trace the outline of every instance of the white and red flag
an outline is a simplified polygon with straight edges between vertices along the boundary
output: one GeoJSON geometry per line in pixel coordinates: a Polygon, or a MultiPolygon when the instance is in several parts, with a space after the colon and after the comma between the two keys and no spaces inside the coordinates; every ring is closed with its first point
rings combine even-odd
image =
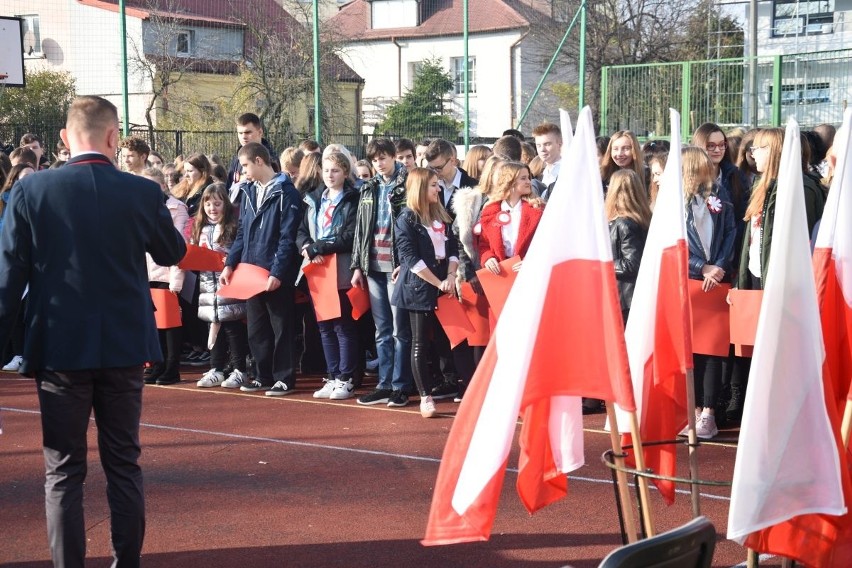
{"type": "MultiPolygon", "coordinates": [[[[809,558],[808,546],[822,546],[824,537],[817,523],[804,522],[796,529],[796,518],[844,515],[847,511],[844,498],[844,479],[848,490],[848,473],[841,465],[843,455],[838,444],[839,425],[831,419],[826,401],[835,398],[826,389],[823,372],[825,355],[816,286],[812,272],[802,179],[799,125],[791,118],[787,126],[780,164],[770,261],[767,269],[734,471],[727,534],[728,538],[759,551],[770,551],[798,559],[811,566],[832,566],[809,558]],[[779,540],[797,538],[779,545],[779,540]]],[[[842,557],[848,566],[849,554],[842,557]]]]}
{"type": "MultiPolygon", "coordinates": [[[[662,178],[640,265],[625,334],[642,441],[674,440],[687,422],[687,397],[686,382],[687,370],[692,368],[691,313],[688,292],[688,260],[681,167],[680,114],[670,109],[671,133],[671,150],[662,178]]],[[[645,466],[660,475],[674,476],[676,467],[676,447],[672,445],[644,446],[645,466]]],[[[674,484],[668,481],[654,480],[665,501],[670,504],[674,501],[674,484]]],[[[619,431],[629,432],[625,413],[618,411],[619,431]]]]}
{"type": "Polygon", "coordinates": [[[586,108],[580,113],[576,132],[549,201],[521,269],[454,422],[439,469],[424,544],[429,545],[485,540],[490,536],[518,417],[522,418],[517,489],[521,500],[531,513],[567,494],[567,473],[583,465],[581,396],[616,401],[625,409],[634,408],[608,229],[603,210],[603,199],[590,109],[586,108]]]}

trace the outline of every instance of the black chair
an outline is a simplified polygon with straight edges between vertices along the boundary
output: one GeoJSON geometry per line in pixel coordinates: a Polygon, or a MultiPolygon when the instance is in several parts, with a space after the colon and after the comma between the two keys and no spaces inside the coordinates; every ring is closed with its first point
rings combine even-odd
{"type": "Polygon", "coordinates": [[[714,526],[706,517],[701,516],[678,528],[622,547],[611,552],[600,564],[598,568],[710,568],[715,547],[716,533],[714,526]]]}

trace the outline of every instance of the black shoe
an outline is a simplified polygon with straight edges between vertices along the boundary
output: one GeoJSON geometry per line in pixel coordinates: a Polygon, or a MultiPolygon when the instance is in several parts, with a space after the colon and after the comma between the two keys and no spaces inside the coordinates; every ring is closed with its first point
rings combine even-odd
{"type": "Polygon", "coordinates": [[[740,385],[731,385],[731,398],[725,412],[725,416],[726,420],[729,425],[738,424],[741,422],[743,410],[743,406],[745,394],[745,390],[740,387],[740,385]]]}
{"type": "Polygon", "coordinates": [[[144,384],[156,384],[158,379],[162,376],[165,370],[164,364],[160,363],[155,363],[150,369],[150,373],[144,374],[144,384]]]}
{"type": "Polygon", "coordinates": [[[459,393],[458,383],[454,382],[445,381],[432,389],[431,395],[434,400],[439,400],[451,398],[455,398],[459,393]]]}
{"type": "Polygon", "coordinates": [[[584,398],[582,404],[582,411],[583,415],[597,414],[605,412],[605,407],[603,401],[598,399],[584,398]]]}
{"type": "Polygon", "coordinates": [[[173,375],[163,375],[156,379],[156,385],[170,385],[180,383],[181,379],[179,374],[175,374],[173,375]]]}
{"type": "Polygon", "coordinates": [[[388,400],[387,405],[389,407],[402,407],[406,406],[409,402],[409,398],[403,391],[399,390],[393,390],[388,400]]]}
{"type": "Polygon", "coordinates": [[[371,405],[388,403],[393,392],[391,389],[376,389],[370,393],[363,395],[357,399],[357,403],[363,405],[371,405]]]}

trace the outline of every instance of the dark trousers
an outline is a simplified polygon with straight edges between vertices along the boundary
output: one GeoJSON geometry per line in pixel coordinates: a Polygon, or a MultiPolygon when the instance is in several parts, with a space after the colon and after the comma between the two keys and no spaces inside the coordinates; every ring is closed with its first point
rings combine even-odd
{"type": "Polygon", "coordinates": [[[145,528],[144,496],[142,474],[137,462],[141,452],[139,437],[143,379],[141,366],[68,372],[40,371],[36,374],[43,432],[43,448],[46,472],[45,496],[48,538],[54,566],[65,568],[84,567],[86,543],[83,503],[83,488],[87,471],[87,432],[91,412],[94,410],[100,459],[107,481],[107,496],[111,514],[111,534],[116,568],[139,567],[145,528]]]}
{"type": "Polygon", "coordinates": [[[295,311],[294,288],[281,286],[274,291],[261,293],[247,300],[248,339],[251,351],[257,365],[257,380],[269,387],[277,381],[282,381],[290,388],[295,387],[294,358],[294,315],[295,311]]]}
{"type": "Polygon", "coordinates": [[[210,351],[211,355],[211,368],[222,371],[227,368],[245,371],[246,363],[246,358],[248,354],[248,342],[246,325],[241,321],[227,321],[220,323],[220,328],[214,346],[210,351]]]}
{"type": "MultiPolygon", "coordinates": [[[[411,365],[415,383],[420,396],[426,396],[430,394],[435,385],[433,375],[430,371],[429,361],[430,357],[430,344],[434,335],[444,335],[433,311],[408,311],[411,333],[411,365]]],[[[448,340],[435,342],[440,356],[447,359],[452,357],[448,340]]]]}
{"type": "Polygon", "coordinates": [[[330,320],[317,322],[319,329],[328,373],[334,377],[345,381],[353,378],[360,359],[358,333],[355,322],[352,318],[352,305],[345,290],[338,290],[339,299],[341,308],[341,317],[330,320]]]}
{"type": "Polygon", "coordinates": [[[695,400],[696,407],[711,408],[716,408],[722,390],[723,364],[726,359],[725,357],[713,356],[698,354],[693,354],[694,370],[695,400]]]}

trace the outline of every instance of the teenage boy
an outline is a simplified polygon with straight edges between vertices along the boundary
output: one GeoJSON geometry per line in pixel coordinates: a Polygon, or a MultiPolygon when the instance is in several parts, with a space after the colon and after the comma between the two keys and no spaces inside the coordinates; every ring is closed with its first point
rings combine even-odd
{"type": "Polygon", "coordinates": [[[402,164],[409,171],[416,166],[415,158],[416,148],[412,140],[405,138],[401,138],[395,142],[395,157],[396,161],[402,164]]]}
{"type": "Polygon", "coordinates": [[[556,124],[550,123],[542,123],[534,128],[533,133],[538,154],[545,165],[541,180],[546,189],[542,194],[542,198],[547,199],[559,174],[561,163],[561,156],[562,138],[561,129],[556,124]]]}
{"type": "Polygon", "coordinates": [[[391,407],[408,405],[407,393],[414,389],[410,366],[411,331],[407,312],[391,305],[395,276],[399,270],[396,257],[394,228],[396,220],[406,201],[405,181],[407,176],[407,168],[395,161],[396,147],[390,139],[380,138],[368,142],[366,154],[378,174],[361,185],[351,265],[353,270],[352,285],[369,290],[371,308],[376,328],[376,348],[378,355],[378,385],[374,391],[358,398],[357,403],[364,405],[386,404],[391,407]]]}
{"type": "MultiPolygon", "coordinates": [[[[258,143],[263,145],[267,150],[271,158],[269,162],[275,171],[280,171],[276,158],[277,155],[269,142],[264,137],[264,130],[262,126],[260,118],[254,113],[245,113],[236,118],[236,132],[241,148],[250,143],[258,143]]],[[[231,160],[228,172],[228,185],[232,184],[239,183],[242,172],[238,155],[231,160]]]]}
{"type": "Polygon", "coordinates": [[[35,170],[44,169],[49,165],[47,158],[44,155],[44,145],[42,139],[37,134],[31,133],[26,133],[21,137],[19,146],[22,148],[28,148],[34,152],[37,160],[35,170]]]}
{"type": "Polygon", "coordinates": [[[137,175],[141,175],[143,170],[147,167],[147,162],[150,152],[150,147],[143,139],[133,136],[122,139],[119,146],[121,149],[121,163],[124,163],[125,171],[137,175]]]}
{"type": "Polygon", "coordinates": [[[293,346],[294,341],[295,283],[301,259],[296,246],[296,234],[302,217],[301,198],[288,176],[274,171],[268,150],[261,143],[251,142],[243,146],[238,153],[239,164],[250,182],[239,186],[242,193],[240,224],[220,278],[222,285],[229,283],[234,270],[239,263],[250,263],[270,271],[265,291],[247,300],[248,338],[257,369],[257,377],[240,386],[240,390],[246,392],[267,391],[266,396],[280,396],[292,393],[295,385],[293,346]]]}
{"type": "Polygon", "coordinates": [[[424,139],[418,143],[415,148],[415,159],[417,167],[428,167],[425,161],[424,155],[431,141],[430,139],[424,139]]]}
{"type": "Polygon", "coordinates": [[[478,181],[467,174],[463,169],[458,167],[455,149],[454,145],[443,139],[436,139],[430,143],[423,156],[431,169],[437,173],[439,179],[441,203],[454,220],[455,216],[453,208],[453,198],[456,191],[463,187],[474,187],[478,185],[478,181]]]}

